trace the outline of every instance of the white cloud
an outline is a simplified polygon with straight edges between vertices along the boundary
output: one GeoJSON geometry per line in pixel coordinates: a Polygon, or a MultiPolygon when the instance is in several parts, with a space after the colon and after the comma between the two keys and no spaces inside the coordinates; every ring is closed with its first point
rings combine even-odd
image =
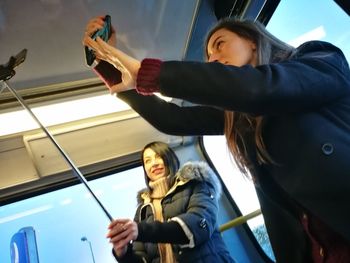
{"type": "Polygon", "coordinates": [[[47,206],[43,206],[29,210],[19,213],[12,215],[6,217],[0,218],[0,224],[3,223],[5,223],[11,221],[27,216],[42,212],[50,209],[54,207],[51,205],[45,205],[47,206]]]}
{"type": "Polygon", "coordinates": [[[326,32],[323,26],[320,26],[310,31],[305,33],[294,39],[287,43],[293,46],[296,47],[303,43],[307,41],[314,40],[320,40],[326,36],[326,32]]]}

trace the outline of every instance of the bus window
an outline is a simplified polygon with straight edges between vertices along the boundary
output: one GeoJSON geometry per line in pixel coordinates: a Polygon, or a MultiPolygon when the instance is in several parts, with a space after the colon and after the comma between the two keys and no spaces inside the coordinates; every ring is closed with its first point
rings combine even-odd
{"type": "MultiPolygon", "coordinates": [[[[106,215],[82,184],[79,184],[6,205],[0,207],[0,245],[1,249],[0,263],[21,262],[26,258],[26,247],[36,246],[38,262],[50,262],[54,263],[67,262],[99,262],[112,263],[116,262],[112,254],[112,247],[106,238],[107,228],[110,221],[106,215]],[[31,239],[24,237],[23,233],[29,230],[33,233],[31,239]]],[[[142,167],[138,167],[90,181],[89,185],[109,213],[115,218],[133,218],[137,206],[136,198],[137,192],[145,187],[142,167]]]]}
{"type": "MultiPolygon", "coordinates": [[[[206,150],[210,158],[220,175],[220,176],[242,214],[243,215],[253,212],[260,208],[259,202],[255,190],[254,186],[252,181],[244,176],[239,170],[235,164],[233,159],[231,159],[229,151],[226,144],[226,140],[224,136],[203,136],[203,142],[206,150]]],[[[274,256],[272,250],[266,230],[263,217],[261,215],[249,220],[247,223],[258,242],[267,256],[274,260],[274,256]]]]}
{"type": "Polygon", "coordinates": [[[348,61],[350,60],[350,30],[350,19],[346,12],[341,9],[334,1],[325,1],[312,0],[308,1],[281,1],[266,27],[270,32],[291,45],[296,47],[302,43],[311,40],[318,40],[330,42],[340,48],[344,53],[348,61]]]}

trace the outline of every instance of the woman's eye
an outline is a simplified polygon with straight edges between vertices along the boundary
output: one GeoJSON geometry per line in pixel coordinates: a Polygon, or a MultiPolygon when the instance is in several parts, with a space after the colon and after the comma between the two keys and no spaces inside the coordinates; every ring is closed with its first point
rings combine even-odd
{"type": "Polygon", "coordinates": [[[217,47],[216,47],[218,50],[222,47],[223,41],[218,41],[217,43],[217,47]]]}

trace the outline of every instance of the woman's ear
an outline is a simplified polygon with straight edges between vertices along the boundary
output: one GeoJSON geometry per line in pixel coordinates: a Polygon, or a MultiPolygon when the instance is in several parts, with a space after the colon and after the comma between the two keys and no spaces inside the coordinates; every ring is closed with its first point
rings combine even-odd
{"type": "Polygon", "coordinates": [[[255,42],[254,43],[252,40],[250,44],[253,51],[256,51],[257,46],[255,42]]]}
{"type": "Polygon", "coordinates": [[[254,67],[257,66],[258,61],[257,57],[258,57],[257,51],[257,47],[256,42],[255,44],[252,40],[250,43],[250,44],[253,56],[250,64],[254,66],[254,67]]]}

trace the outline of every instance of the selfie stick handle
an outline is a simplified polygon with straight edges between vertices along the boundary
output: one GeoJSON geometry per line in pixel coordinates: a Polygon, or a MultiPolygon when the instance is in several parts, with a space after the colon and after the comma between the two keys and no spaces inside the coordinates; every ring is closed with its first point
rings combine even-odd
{"type": "Polygon", "coordinates": [[[43,126],[39,120],[27,105],[23,99],[17,92],[17,91],[12,88],[8,85],[6,81],[2,81],[5,85],[27,111],[46,134],[59,151],[63,156],[64,158],[69,164],[75,173],[78,178],[86,187],[90,193],[102,209],[111,222],[112,220],[113,222],[113,218],[106,209],[91,189],[88,184],[86,179],[60,146],[59,145],[55,139],[47,129],[47,128],[43,126]]]}

